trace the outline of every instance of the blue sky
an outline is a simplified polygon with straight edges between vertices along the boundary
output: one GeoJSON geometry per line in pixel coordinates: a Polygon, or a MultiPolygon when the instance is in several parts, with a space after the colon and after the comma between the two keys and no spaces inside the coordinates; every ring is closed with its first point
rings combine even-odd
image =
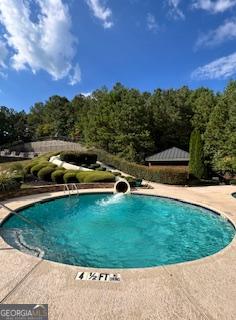
{"type": "Polygon", "coordinates": [[[45,101],[50,95],[58,94],[70,98],[79,93],[86,94],[105,85],[110,88],[118,81],[129,87],[136,87],[143,91],[151,91],[157,88],[178,88],[186,84],[192,88],[203,86],[222,91],[229,79],[234,79],[236,74],[236,0],[99,0],[0,0],[0,105],[27,110],[37,101],[45,101]]]}

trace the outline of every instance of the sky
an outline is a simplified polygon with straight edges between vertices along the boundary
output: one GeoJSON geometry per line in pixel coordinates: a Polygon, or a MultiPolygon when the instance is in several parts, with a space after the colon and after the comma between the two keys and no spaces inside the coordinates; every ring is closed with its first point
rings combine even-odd
{"type": "Polygon", "coordinates": [[[157,88],[167,89],[180,87],[187,84],[192,89],[204,86],[220,92],[230,79],[235,79],[236,73],[236,0],[44,0],[0,0],[0,104],[19,110],[28,110],[35,102],[44,101],[55,94],[71,98],[80,93],[87,95],[104,85],[111,89],[116,82],[145,91],[151,92],[157,88]]]}

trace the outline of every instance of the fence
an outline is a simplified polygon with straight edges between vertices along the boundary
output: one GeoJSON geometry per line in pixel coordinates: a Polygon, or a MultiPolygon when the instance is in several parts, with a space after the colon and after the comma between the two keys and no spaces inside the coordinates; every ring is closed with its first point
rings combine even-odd
{"type": "Polygon", "coordinates": [[[87,150],[78,143],[71,142],[60,140],[49,140],[45,141],[41,141],[24,143],[7,148],[9,149],[4,149],[0,151],[0,157],[23,158],[32,158],[40,154],[49,152],[60,151],[69,151],[69,150],[81,152],[87,150]]]}
{"type": "Polygon", "coordinates": [[[17,145],[4,150],[7,150],[11,152],[25,152],[44,153],[54,151],[66,151],[70,150],[77,151],[83,151],[87,150],[78,143],[71,142],[60,140],[47,140],[49,141],[44,141],[30,142],[17,145]]]}

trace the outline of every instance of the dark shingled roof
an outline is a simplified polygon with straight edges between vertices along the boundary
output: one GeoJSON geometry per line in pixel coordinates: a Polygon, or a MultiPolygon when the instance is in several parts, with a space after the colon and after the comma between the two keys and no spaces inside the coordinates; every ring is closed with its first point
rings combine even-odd
{"type": "Polygon", "coordinates": [[[145,160],[148,162],[159,162],[178,161],[189,161],[189,153],[185,151],[175,147],[168,149],[161,152],[148,157],[145,160]]]}

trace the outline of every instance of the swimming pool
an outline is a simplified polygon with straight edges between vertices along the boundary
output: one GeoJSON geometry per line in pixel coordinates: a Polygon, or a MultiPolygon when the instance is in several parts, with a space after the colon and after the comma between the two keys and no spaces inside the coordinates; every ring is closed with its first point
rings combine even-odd
{"type": "Polygon", "coordinates": [[[227,220],[207,209],[173,200],[154,196],[113,194],[88,194],[76,196],[65,197],[46,202],[36,204],[20,211],[20,214],[43,226],[45,231],[41,230],[35,226],[30,226],[16,216],[12,216],[3,223],[0,229],[2,237],[12,246],[31,254],[40,255],[46,259],[68,264],[87,267],[106,268],[137,268],[150,267],[171,264],[194,260],[214,254],[228,245],[232,240],[235,234],[235,229],[227,220]]]}

